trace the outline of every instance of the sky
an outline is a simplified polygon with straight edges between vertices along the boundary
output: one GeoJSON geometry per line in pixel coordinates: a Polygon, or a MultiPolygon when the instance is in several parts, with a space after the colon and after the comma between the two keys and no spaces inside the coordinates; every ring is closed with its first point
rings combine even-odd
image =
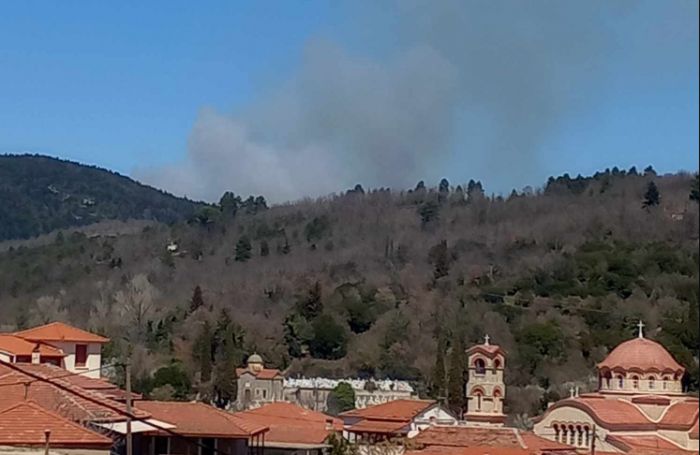
{"type": "Polygon", "coordinates": [[[507,194],[512,189],[542,185],[551,174],[590,174],[608,167],[653,166],[658,172],[696,171],[698,166],[698,1],[686,0],[594,0],[583,2],[555,0],[440,0],[314,1],[310,0],[97,2],[67,1],[4,2],[0,7],[0,153],[39,153],[108,168],[177,194],[215,202],[227,189],[241,195],[261,194],[274,203],[325,195],[355,186],[407,189],[421,180],[434,185],[444,176],[453,184],[480,179],[488,193],[507,194]]]}

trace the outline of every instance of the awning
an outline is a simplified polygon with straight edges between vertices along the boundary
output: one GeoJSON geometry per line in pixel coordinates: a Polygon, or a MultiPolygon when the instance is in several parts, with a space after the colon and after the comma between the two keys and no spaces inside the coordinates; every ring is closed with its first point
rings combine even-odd
{"type": "MultiPolygon", "coordinates": [[[[171,429],[175,428],[175,425],[154,419],[147,419],[143,420],[135,420],[131,422],[131,433],[139,433],[157,431],[161,428],[167,429],[171,429]],[[148,423],[154,424],[152,426],[148,423]]],[[[126,421],[118,421],[120,422],[96,423],[91,423],[94,425],[119,434],[126,434],[126,421]]]]}

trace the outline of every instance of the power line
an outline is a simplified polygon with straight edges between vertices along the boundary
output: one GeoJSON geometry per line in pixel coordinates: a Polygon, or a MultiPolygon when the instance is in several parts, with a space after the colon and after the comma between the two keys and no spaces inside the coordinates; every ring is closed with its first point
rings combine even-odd
{"type": "MultiPolygon", "coordinates": [[[[52,380],[57,380],[75,376],[83,375],[86,373],[88,373],[100,371],[106,368],[110,368],[119,365],[117,364],[108,364],[97,368],[86,370],[82,370],[79,372],[70,372],[66,374],[62,375],[56,376],[51,377],[52,380]]],[[[38,378],[32,380],[18,381],[11,383],[6,383],[0,384],[0,387],[4,387],[18,385],[31,385],[32,383],[39,382],[38,378]]],[[[25,374],[27,373],[24,370],[21,371],[25,374]]]]}
{"type": "MultiPolygon", "coordinates": [[[[22,369],[22,368],[0,359],[0,364],[13,370],[31,377],[34,379],[30,384],[34,382],[45,382],[63,391],[79,397],[83,399],[99,405],[125,417],[129,417],[134,421],[144,421],[149,420],[145,417],[139,417],[121,410],[121,409],[106,402],[97,399],[59,383],[53,382],[53,380],[22,369]]],[[[226,455],[233,455],[228,452],[215,448],[209,447],[201,443],[170,429],[149,421],[147,424],[156,430],[166,433],[173,437],[199,448],[207,449],[219,454],[226,455]]],[[[26,381],[20,384],[26,384],[26,381]]]]}

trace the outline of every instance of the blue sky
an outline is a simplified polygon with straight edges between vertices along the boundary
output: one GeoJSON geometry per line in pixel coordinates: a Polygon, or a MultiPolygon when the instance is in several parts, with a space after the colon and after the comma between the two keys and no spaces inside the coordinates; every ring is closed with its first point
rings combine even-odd
{"type": "Polygon", "coordinates": [[[263,193],[278,201],[342,190],[357,182],[370,186],[411,187],[419,177],[433,182],[446,175],[454,184],[478,177],[489,190],[499,192],[543,183],[549,174],[588,173],[607,167],[651,164],[662,172],[698,168],[698,40],[697,3],[689,0],[644,1],[590,2],[590,7],[572,2],[493,2],[494,7],[467,1],[340,2],[279,0],[247,2],[52,2],[46,1],[6,2],[0,8],[0,153],[36,152],[103,166],[178,193],[213,200],[227,188],[239,193],[263,193]]]}

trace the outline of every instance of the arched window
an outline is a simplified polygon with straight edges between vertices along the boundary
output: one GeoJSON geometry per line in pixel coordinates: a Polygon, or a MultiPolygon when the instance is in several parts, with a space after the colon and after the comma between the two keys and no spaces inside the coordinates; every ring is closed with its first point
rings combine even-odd
{"type": "Polygon", "coordinates": [[[602,386],[607,389],[611,389],[611,381],[612,377],[611,373],[608,371],[603,374],[602,379],[602,386]]]}
{"type": "Polygon", "coordinates": [[[648,381],[648,388],[651,390],[655,389],[655,379],[653,376],[649,376],[648,381]]]}
{"type": "Polygon", "coordinates": [[[555,439],[557,442],[561,442],[561,435],[560,431],[559,426],[558,424],[554,424],[553,427],[555,434],[555,439]]]}
{"type": "Polygon", "coordinates": [[[499,369],[501,367],[501,363],[500,359],[496,358],[493,363],[494,370],[499,369]]]}
{"type": "Polygon", "coordinates": [[[474,363],[475,369],[475,373],[479,375],[484,375],[486,370],[486,366],[484,360],[480,358],[477,358],[474,363]]]}
{"type": "Polygon", "coordinates": [[[623,389],[624,387],[624,378],[622,375],[618,375],[617,378],[617,385],[619,389],[623,389]]]}
{"type": "Polygon", "coordinates": [[[635,375],[633,376],[632,377],[633,387],[634,389],[638,389],[639,387],[639,377],[635,375]]]}
{"type": "Polygon", "coordinates": [[[577,425],[576,430],[577,436],[576,445],[580,447],[583,445],[583,431],[582,427],[578,426],[577,425]]]}
{"type": "Polygon", "coordinates": [[[670,379],[668,376],[664,376],[662,382],[662,386],[663,390],[666,390],[668,385],[667,381],[671,380],[670,379]]]}
{"type": "Polygon", "coordinates": [[[589,447],[590,443],[590,428],[587,426],[585,426],[584,429],[584,447],[589,447]]]}
{"type": "Polygon", "coordinates": [[[477,402],[476,407],[477,410],[481,410],[482,404],[482,395],[481,391],[477,391],[476,394],[476,398],[477,402]]]}
{"type": "Polygon", "coordinates": [[[568,439],[567,443],[570,445],[574,445],[575,443],[575,429],[573,425],[569,425],[568,430],[568,439]]]}
{"type": "Polygon", "coordinates": [[[568,433],[567,428],[564,424],[561,428],[561,435],[562,435],[560,443],[561,442],[565,444],[568,443],[568,433]]]}

